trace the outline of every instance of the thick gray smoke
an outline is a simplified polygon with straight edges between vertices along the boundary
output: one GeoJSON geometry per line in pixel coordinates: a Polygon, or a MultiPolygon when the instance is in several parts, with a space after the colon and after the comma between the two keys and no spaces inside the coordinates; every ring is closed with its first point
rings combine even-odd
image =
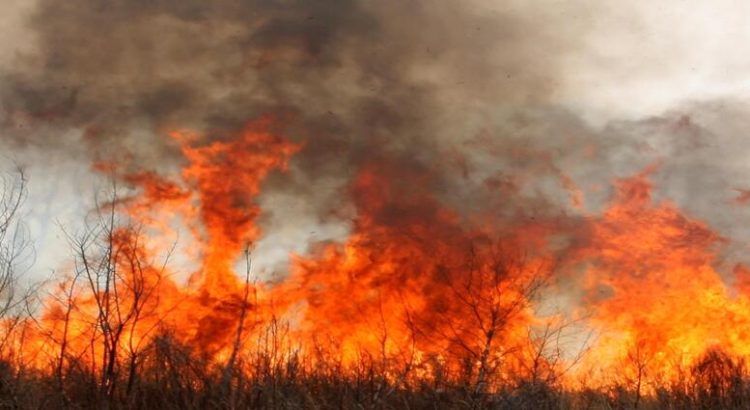
{"type": "Polygon", "coordinates": [[[554,86],[558,56],[567,45],[554,40],[554,33],[530,31],[522,16],[491,14],[476,5],[445,4],[440,7],[424,2],[379,2],[163,1],[151,2],[78,0],[64,3],[41,0],[29,23],[38,40],[31,52],[21,56],[2,77],[2,97],[5,121],[17,141],[48,144],[57,136],[39,131],[39,122],[52,125],[55,130],[74,128],[85,131],[82,140],[99,156],[126,151],[147,165],[171,151],[161,136],[167,128],[207,130],[220,135],[259,115],[273,113],[287,119],[290,137],[309,141],[302,165],[321,169],[331,158],[357,157],[374,148],[428,153],[433,149],[431,142],[449,137],[466,138],[491,101],[494,110],[524,102],[543,102],[554,86]]]}

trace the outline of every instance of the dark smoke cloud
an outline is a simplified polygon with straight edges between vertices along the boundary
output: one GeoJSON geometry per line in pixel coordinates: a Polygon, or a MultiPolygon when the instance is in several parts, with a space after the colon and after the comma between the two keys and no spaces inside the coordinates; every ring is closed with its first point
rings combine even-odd
{"type": "MultiPolygon", "coordinates": [[[[302,2],[168,1],[149,2],[77,0],[64,3],[42,0],[30,23],[38,38],[37,51],[19,61],[12,72],[3,73],[2,93],[5,114],[20,113],[59,125],[90,129],[92,140],[113,143],[126,139],[147,139],[133,135],[137,129],[159,132],[162,127],[230,128],[266,112],[289,112],[300,116],[301,132],[318,144],[311,136],[366,140],[374,138],[405,139],[450,110],[472,115],[468,110],[488,101],[512,103],[545,99],[557,77],[553,36],[528,30],[520,16],[483,15],[481,8],[451,4],[438,5],[416,2],[379,2],[375,4],[341,1],[302,2]]],[[[155,145],[155,138],[141,145],[155,145]]],[[[18,139],[34,138],[29,135],[18,135],[18,139]]]]}

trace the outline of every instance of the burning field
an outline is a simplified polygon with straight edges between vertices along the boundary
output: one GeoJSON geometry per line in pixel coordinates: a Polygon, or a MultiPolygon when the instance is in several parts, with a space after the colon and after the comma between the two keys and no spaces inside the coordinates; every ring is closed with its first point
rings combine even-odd
{"type": "MultiPolygon", "coordinates": [[[[11,2],[18,16],[4,22],[29,41],[0,49],[0,146],[6,171],[0,203],[0,408],[317,408],[668,409],[750,408],[750,259],[748,251],[750,212],[749,107],[741,94],[727,91],[740,82],[718,80],[695,63],[687,80],[678,76],[706,50],[723,57],[722,32],[699,26],[709,40],[688,44],[694,29],[663,28],[674,20],[698,18],[669,7],[661,15],[636,2],[616,12],[590,2],[426,2],[113,0],[11,2]],[[682,80],[715,84],[711,92],[682,94],[682,80]],[[647,59],[666,50],[676,62],[647,59]]],[[[720,21],[742,11],[722,6],[714,10],[720,21]]],[[[727,67],[743,67],[743,61],[727,57],[727,67]]]]}

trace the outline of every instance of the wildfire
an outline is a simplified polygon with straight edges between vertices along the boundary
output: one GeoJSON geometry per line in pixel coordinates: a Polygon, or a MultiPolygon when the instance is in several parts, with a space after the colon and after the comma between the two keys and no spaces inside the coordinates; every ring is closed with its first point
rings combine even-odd
{"type": "MultiPolygon", "coordinates": [[[[590,266],[586,274],[587,297],[586,304],[595,310],[588,323],[602,333],[587,357],[587,365],[604,371],[597,377],[604,378],[640,371],[642,377],[654,382],[676,378],[709,349],[718,348],[737,356],[747,355],[750,351],[750,300],[742,288],[735,296],[715,266],[719,249],[724,240],[703,223],[686,217],[672,202],[654,203],[651,197],[652,184],[648,180],[651,169],[631,178],[617,181],[615,196],[607,210],[592,226],[590,245],[580,255],[590,266]],[[616,368],[627,369],[623,372],[612,371],[616,368]]],[[[742,279],[745,269],[735,269],[742,279]]]]}
{"type": "MultiPolygon", "coordinates": [[[[169,133],[184,159],[180,173],[170,178],[149,171],[121,173],[116,177],[137,188],[137,193],[101,207],[98,229],[81,237],[70,238],[77,257],[70,274],[50,295],[40,316],[18,325],[25,329],[13,342],[21,347],[21,360],[39,368],[63,368],[65,360],[82,360],[99,372],[135,357],[167,334],[215,363],[224,363],[267,343],[269,327],[274,329],[275,347],[313,362],[336,360],[352,368],[364,358],[384,363],[394,380],[400,377],[393,369],[410,372],[408,377],[428,379],[440,373],[467,374],[481,385],[498,386],[515,378],[542,377],[566,372],[570,386],[584,379],[599,385],[611,382],[612,376],[653,381],[673,379],[708,351],[718,347],[733,355],[750,354],[750,300],[747,293],[747,268],[737,265],[738,291],[736,296],[717,269],[717,253],[725,240],[700,221],[689,218],[672,202],[655,203],[651,197],[650,170],[615,182],[615,195],[601,215],[588,215],[575,232],[553,220],[520,220],[513,224],[498,224],[487,215],[468,217],[442,203],[433,192],[438,178],[429,170],[406,166],[391,159],[373,158],[361,165],[346,192],[357,210],[346,242],[325,244],[304,255],[291,255],[291,271],[278,283],[256,282],[235,269],[247,248],[263,235],[256,222],[261,211],[256,201],[267,174],[286,171],[290,160],[302,147],[271,132],[273,119],[266,118],[250,123],[235,136],[204,144],[200,135],[188,132],[169,133]],[[185,284],[176,278],[173,266],[157,257],[169,246],[160,235],[170,231],[176,218],[191,229],[195,246],[188,255],[198,267],[185,284]],[[553,315],[538,313],[539,290],[567,275],[576,279],[584,292],[581,302],[553,315]],[[579,360],[544,338],[561,333],[567,319],[580,321],[596,334],[579,360]],[[561,255],[549,244],[553,235],[584,235],[561,255]],[[569,273],[582,267],[584,273],[569,273]]],[[[574,184],[569,178],[561,178],[566,189],[574,184]]]]}

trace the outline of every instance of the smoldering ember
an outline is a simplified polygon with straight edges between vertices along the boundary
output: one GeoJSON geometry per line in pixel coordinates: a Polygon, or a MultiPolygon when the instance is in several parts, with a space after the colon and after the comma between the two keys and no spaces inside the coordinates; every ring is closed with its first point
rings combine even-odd
{"type": "Polygon", "coordinates": [[[5,0],[0,21],[0,409],[750,409],[750,88],[750,4],[728,0],[651,2],[478,0],[451,1],[259,0],[5,0]]]}

